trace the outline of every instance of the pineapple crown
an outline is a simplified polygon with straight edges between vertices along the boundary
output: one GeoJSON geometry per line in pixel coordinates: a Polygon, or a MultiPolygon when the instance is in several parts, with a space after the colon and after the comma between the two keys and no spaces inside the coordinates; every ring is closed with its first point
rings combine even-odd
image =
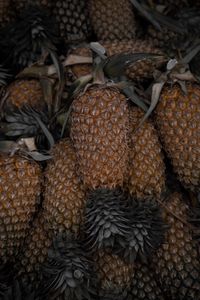
{"type": "Polygon", "coordinates": [[[59,234],[54,240],[52,248],[49,251],[48,259],[47,260],[43,267],[43,280],[41,284],[41,291],[42,295],[51,295],[51,299],[57,299],[63,295],[63,299],[71,299],[76,300],[87,299],[91,299],[90,295],[93,290],[93,286],[95,282],[93,271],[93,267],[91,262],[88,258],[87,254],[80,241],[76,240],[72,237],[61,234],[59,234]]]}
{"type": "Polygon", "coordinates": [[[7,26],[0,31],[1,41],[1,54],[2,62],[5,63],[6,62],[12,68],[14,64],[18,68],[23,68],[31,64],[41,58],[41,55],[46,55],[46,53],[50,54],[54,62],[56,58],[56,46],[59,41],[58,37],[56,30],[54,26],[55,22],[52,22],[52,18],[49,18],[48,13],[40,7],[29,5],[26,8],[15,22],[7,26]]]}
{"type": "Polygon", "coordinates": [[[168,227],[164,222],[162,218],[161,210],[158,205],[154,200],[148,199],[144,199],[144,201],[136,201],[129,195],[127,203],[127,216],[129,220],[129,230],[126,236],[126,241],[124,249],[116,253],[123,257],[127,261],[133,263],[139,256],[145,263],[152,254],[164,241],[165,232],[168,227]]]}
{"type": "Polygon", "coordinates": [[[100,188],[90,192],[88,198],[86,207],[85,220],[85,230],[87,238],[87,243],[92,251],[95,251],[99,249],[111,248],[112,249],[125,248],[124,240],[128,230],[129,220],[126,218],[124,206],[125,194],[119,189],[114,189],[100,188]]]}

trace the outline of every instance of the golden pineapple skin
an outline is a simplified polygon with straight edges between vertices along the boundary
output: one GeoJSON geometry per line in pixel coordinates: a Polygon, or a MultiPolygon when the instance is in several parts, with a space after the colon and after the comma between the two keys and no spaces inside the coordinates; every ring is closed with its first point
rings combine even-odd
{"type": "Polygon", "coordinates": [[[134,14],[132,9],[133,7],[129,0],[123,0],[125,1],[117,0],[89,0],[88,3],[91,24],[96,35],[98,40],[111,40],[109,41],[118,40],[123,40],[125,39],[130,40],[135,37],[135,33],[136,27],[134,14]]]}
{"type": "Polygon", "coordinates": [[[186,95],[182,92],[180,86],[176,84],[171,87],[169,85],[165,86],[161,94],[160,100],[155,111],[155,119],[160,137],[163,144],[163,147],[171,161],[175,172],[183,185],[191,190],[195,190],[199,191],[200,179],[200,133],[200,89],[199,85],[191,83],[187,83],[186,86],[188,94],[186,95]]]}
{"type": "Polygon", "coordinates": [[[112,188],[123,185],[124,177],[127,168],[128,152],[128,110],[127,101],[124,95],[114,88],[108,88],[103,86],[91,87],[85,92],[77,97],[74,101],[72,107],[72,113],[71,136],[76,152],[78,162],[80,167],[80,171],[84,184],[89,188],[94,188],[103,187],[112,188]]]}
{"type": "Polygon", "coordinates": [[[165,242],[156,253],[154,258],[152,266],[155,270],[157,277],[161,284],[163,292],[167,295],[169,295],[171,300],[182,299],[186,299],[185,296],[187,293],[188,299],[196,299],[200,292],[200,264],[197,250],[197,246],[195,242],[192,238],[191,230],[188,224],[187,227],[187,216],[188,206],[185,204],[181,194],[175,192],[170,195],[165,203],[166,207],[163,213],[163,217],[165,221],[170,227],[166,233],[165,242]]]}
{"type": "Polygon", "coordinates": [[[39,203],[39,199],[41,190],[42,176],[41,170],[38,164],[36,163],[15,155],[11,157],[6,155],[0,155],[0,241],[1,239],[0,248],[0,256],[3,261],[12,260],[18,253],[24,242],[25,237],[27,236],[30,224],[39,203]]]}
{"type": "Polygon", "coordinates": [[[49,231],[48,226],[45,219],[44,212],[41,210],[34,220],[28,235],[26,238],[23,249],[20,254],[18,261],[18,265],[19,275],[27,276],[29,280],[34,281],[40,280],[39,279],[41,267],[48,255],[48,251],[53,241],[53,237],[51,231],[49,231]]]}
{"type": "Polygon", "coordinates": [[[165,166],[163,160],[163,156],[161,152],[161,146],[157,136],[156,130],[150,120],[146,120],[139,128],[138,126],[140,122],[144,116],[144,112],[140,108],[136,107],[130,107],[130,120],[129,124],[130,128],[129,159],[129,172],[128,179],[126,184],[127,188],[131,195],[132,195],[138,199],[142,199],[146,196],[152,196],[159,197],[164,189],[165,187],[165,166]]]}
{"type": "Polygon", "coordinates": [[[81,230],[81,226],[83,225],[84,212],[86,201],[85,189],[77,173],[76,155],[70,139],[64,139],[54,146],[51,154],[53,158],[48,164],[45,174],[45,189],[43,206],[44,208],[44,216],[48,224],[50,230],[54,230],[54,233],[68,230],[74,234],[74,236],[78,236],[81,230]]]}
{"type": "Polygon", "coordinates": [[[16,80],[9,85],[7,89],[7,95],[8,95],[6,99],[6,107],[10,109],[19,108],[23,107],[23,105],[28,105],[35,109],[39,110],[43,108],[44,107],[44,103],[42,89],[39,81],[34,79],[29,80],[25,79],[19,79],[21,80],[16,80]]]}
{"type": "Polygon", "coordinates": [[[90,31],[89,14],[87,5],[87,1],[83,0],[57,0],[52,2],[51,11],[56,20],[60,30],[60,36],[68,42],[79,42],[87,40],[90,35],[90,31]]]}
{"type": "Polygon", "coordinates": [[[125,263],[121,258],[116,255],[102,251],[99,251],[95,257],[95,266],[97,274],[97,276],[100,281],[100,289],[106,291],[114,292],[118,291],[122,291],[127,288],[130,287],[132,274],[133,272],[133,266],[130,264],[125,263]]]}

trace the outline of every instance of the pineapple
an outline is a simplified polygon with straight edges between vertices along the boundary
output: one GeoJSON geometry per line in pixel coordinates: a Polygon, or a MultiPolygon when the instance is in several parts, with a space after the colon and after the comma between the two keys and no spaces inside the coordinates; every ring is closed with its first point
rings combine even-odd
{"type": "Polygon", "coordinates": [[[45,173],[45,186],[43,206],[44,210],[44,217],[49,227],[54,233],[66,231],[70,231],[75,236],[79,235],[83,224],[84,212],[86,201],[85,189],[78,176],[77,172],[78,168],[76,162],[76,155],[70,140],[64,139],[54,146],[51,152],[53,159],[48,164],[45,173]]]}
{"type": "Polygon", "coordinates": [[[60,31],[60,36],[66,40],[66,42],[79,42],[87,40],[90,36],[90,26],[88,12],[87,1],[81,0],[57,0],[52,2],[52,14],[55,18],[58,24],[60,31]]]}
{"type": "Polygon", "coordinates": [[[7,88],[7,96],[5,106],[6,104],[6,109],[12,110],[17,108],[21,108],[24,106],[28,105],[37,110],[42,110],[44,107],[43,92],[39,81],[34,79],[18,79],[20,80],[16,80],[10,84],[7,88]]]}
{"type": "Polygon", "coordinates": [[[130,291],[128,292],[129,296],[128,296],[127,300],[133,300],[131,299],[138,300],[155,300],[160,299],[158,300],[163,300],[165,299],[159,286],[154,277],[154,275],[148,265],[137,262],[134,266],[134,273],[132,278],[131,283],[130,291]]]}
{"type": "Polygon", "coordinates": [[[176,191],[169,196],[164,204],[165,208],[163,213],[163,217],[170,227],[166,233],[165,242],[156,253],[154,258],[152,266],[162,287],[162,289],[166,296],[173,300],[178,299],[198,299],[200,292],[200,265],[196,243],[192,240],[192,235],[187,218],[188,208],[181,194],[176,191]]]}
{"type": "Polygon", "coordinates": [[[75,98],[72,105],[72,114],[71,137],[74,144],[83,182],[88,188],[93,189],[101,187],[102,188],[114,188],[118,186],[122,186],[124,181],[124,176],[126,172],[128,155],[128,108],[125,96],[117,89],[113,87],[107,87],[103,85],[94,86],[94,85],[75,98]]]}
{"type": "Polygon", "coordinates": [[[42,178],[41,170],[39,166],[36,162],[28,160],[17,155],[10,156],[2,154],[0,157],[0,220],[1,218],[0,227],[0,257],[3,262],[14,259],[21,249],[23,245],[25,237],[27,236],[30,225],[39,203],[40,197],[42,178]]]}
{"type": "Polygon", "coordinates": [[[147,120],[138,128],[139,123],[144,116],[144,112],[140,108],[136,107],[130,107],[130,142],[129,165],[129,175],[127,179],[126,185],[128,190],[130,194],[136,198],[141,200],[147,196],[159,197],[164,189],[165,185],[165,166],[163,161],[163,157],[161,151],[161,146],[159,141],[155,130],[151,121],[147,120]]]}
{"type": "Polygon", "coordinates": [[[125,263],[122,259],[112,253],[103,251],[100,251],[96,253],[94,260],[95,260],[95,266],[96,272],[99,282],[99,294],[102,299],[107,299],[103,297],[107,294],[113,295],[113,299],[122,295],[127,292],[130,287],[131,283],[131,279],[133,274],[133,265],[125,263]]]}
{"type": "Polygon", "coordinates": [[[147,58],[135,62],[129,66],[128,67],[126,71],[126,75],[132,80],[134,80],[141,81],[153,78],[153,74],[155,70],[161,67],[165,61],[162,51],[155,47],[152,42],[144,40],[134,39],[135,40],[123,41],[123,40],[119,42],[115,40],[116,41],[109,42],[111,41],[103,41],[102,44],[105,49],[108,56],[109,57],[116,54],[135,53],[149,53],[162,56],[163,57],[153,59],[149,59],[147,58]]]}
{"type": "Polygon", "coordinates": [[[135,18],[130,1],[128,0],[120,1],[122,0],[89,0],[88,3],[89,11],[91,22],[94,32],[96,35],[98,40],[107,40],[111,41],[116,40],[123,40],[125,39],[130,40],[134,38],[136,29],[135,18]]]}
{"type": "Polygon", "coordinates": [[[41,280],[41,267],[44,262],[47,258],[49,249],[52,244],[53,238],[52,234],[49,230],[45,220],[43,211],[41,210],[33,222],[32,226],[27,237],[25,241],[24,246],[18,258],[17,265],[18,274],[27,281],[33,282],[39,285],[39,280],[41,280]]]}
{"type": "Polygon", "coordinates": [[[32,287],[23,282],[23,280],[18,279],[14,279],[14,280],[7,290],[3,293],[1,294],[0,292],[1,300],[11,300],[15,299],[20,300],[34,300],[38,299],[38,300],[40,299],[36,298],[36,294],[35,291],[33,291],[32,287]]]}
{"type": "Polygon", "coordinates": [[[164,149],[171,160],[174,170],[183,185],[193,191],[199,191],[200,177],[200,154],[198,145],[200,144],[200,123],[199,119],[200,111],[200,88],[198,84],[186,82],[187,94],[184,93],[179,85],[175,84],[171,86],[166,85],[162,91],[159,102],[155,111],[155,119],[159,134],[163,144],[164,149]]]}
{"type": "MultiPolygon", "coordinates": [[[[107,56],[110,57],[117,54],[140,53],[149,53],[154,54],[161,55],[160,59],[156,58],[154,60],[146,58],[142,60],[137,61],[128,66],[126,70],[126,74],[131,80],[138,81],[143,81],[152,78],[154,71],[162,66],[164,62],[164,57],[160,49],[155,48],[152,43],[143,40],[135,39],[126,41],[124,40],[119,41],[115,40],[111,41],[100,41],[100,44],[105,48],[107,56]]],[[[86,64],[78,64],[71,67],[72,72],[76,78],[92,73],[92,65],[86,64]]],[[[85,48],[77,48],[72,51],[72,54],[77,55],[85,57],[92,57],[92,53],[89,48],[85,48]]]]}

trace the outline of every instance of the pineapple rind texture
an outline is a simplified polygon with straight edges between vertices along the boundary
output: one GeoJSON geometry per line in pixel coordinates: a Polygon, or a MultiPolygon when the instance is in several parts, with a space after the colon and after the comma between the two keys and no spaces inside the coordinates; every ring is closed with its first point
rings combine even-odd
{"type": "Polygon", "coordinates": [[[129,165],[129,174],[127,182],[127,188],[132,195],[138,199],[141,199],[147,196],[152,196],[159,197],[164,189],[165,185],[165,167],[161,150],[161,146],[155,129],[153,125],[150,120],[146,120],[139,128],[138,126],[140,122],[144,116],[144,112],[140,108],[136,107],[130,107],[130,138],[129,165]]]}
{"type": "Polygon", "coordinates": [[[100,290],[103,290],[107,292],[110,291],[118,291],[119,293],[131,286],[130,285],[131,283],[131,278],[133,271],[133,266],[130,264],[125,263],[123,260],[116,255],[109,253],[110,252],[99,251],[96,255],[94,259],[95,259],[95,265],[97,273],[98,278],[100,281],[100,290]]]}
{"type": "Polygon", "coordinates": [[[125,1],[117,0],[90,0],[88,4],[89,5],[89,9],[91,24],[96,35],[98,40],[121,40],[125,39],[129,40],[135,38],[135,29],[136,31],[135,19],[131,4],[129,0],[123,0],[125,1]]]}
{"type": "Polygon", "coordinates": [[[69,139],[65,139],[56,144],[52,151],[52,161],[49,162],[45,173],[45,187],[43,207],[45,212],[44,216],[51,231],[52,229],[54,233],[68,230],[75,235],[79,235],[83,224],[84,212],[86,201],[85,189],[77,173],[76,155],[72,144],[69,139]]]}
{"type": "Polygon", "coordinates": [[[23,249],[20,254],[18,259],[18,263],[19,275],[24,276],[27,281],[34,281],[38,283],[41,278],[40,272],[43,264],[47,258],[49,249],[52,243],[53,238],[51,233],[48,229],[43,212],[40,212],[34,221],[27,237],[25,241],[23,249]]]}
{"type": "Polygon", "coordinates": [[[30,224],[37,209],[39,202],[41,189],[42,177],[41,169],[38,164],[23,158],[16,155],[10,157],[6,155],[1,155],[0,158],[0,225],[0,256],[3,261],[16,258],[17,254],[19,253],[30,228],[30,224]]]}
{"type": "Polygon", "coordinates": [[[128,155],[128,112],[127,101],[124,95],[120,93],[117,89],[98,86],[89,89],[84,93],[79,95],[74,101],[72,107],[72,114],[71,137],[75,148],[83,182],[89,188],[96,188],[100,187],[107,188],[113,188],[123,185],[125,172],[126,172],[128,155]]]}
{"type": "Polygon", "coordinates": [[[44,103],[42,89],[39,81],[34,79],[29,80],[25,79],[21,79],[23,80],[16,80],[9,85],[7,89],[8,96],[7,97],[6,102],[6,106],[10,109],[18,108],[22,108],[25,105],[31,106],[33,108],[38,110],[42,109],[43,106],[44,108],[44,103]]]}
{"type": "Polygon", "coordinates": [[[155,255],[152,266],[155,270],[158,279],[162,287],[163,292],[171,298],[169,299],[185,299],[187,294],[188,299],[198,299],[197,296],[200,292],[200,282],[199,277],[200,264],[196,244],[192,237],[191,231],[189,225],[187,227],[187,216],[188,206],[185,204],[181,194],[176,192],[169,196],[169,197],[165,203],[166,207],[163,213],[163,218],[170,227],[166,233],[164,244],[158,250],[155,255]]]}
{"type": "Polygon", "coordinates": [[[187,83],[186,85],[187,91],[187,95],[185,95],[178,84],[171,86],[167,85],[163,90],[161,94],[160,100],[155,112],[155,119],[160,137],[163,144],[164,149],[171,160],[174,170],[182,184],[187,188],[194,191],[199,191],[200,179],[200,124],[200,88],[197,84],[187,83]]]}

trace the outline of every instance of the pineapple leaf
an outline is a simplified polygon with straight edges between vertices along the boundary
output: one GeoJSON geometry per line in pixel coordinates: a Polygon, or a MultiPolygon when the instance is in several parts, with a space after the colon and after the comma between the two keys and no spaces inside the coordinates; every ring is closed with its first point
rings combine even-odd
{"type": "Polygon", "coordinates": [[[34,115],[34,117],[38,123],[46,137],[52,149],[52,147],[53,147],[55,143],[54,139],[52,135],[45,125],[37,115],[34,115]]]}
{"type": "Polygon", "coordinates": [[[131,2],[138,11],[149,21],[150,21],[151,24],[160,31],[162,30],[160,25],[148,10],[145,6],[140,4],[137,0],[130,0],[131,2]]]}
{"type": "MultiPolygon", "coordinates": [[[[155,108],[159,100],[160,96],[160,94],[165,83],[166,82],[161,82],[159,83],[155,83],[152,88],[152,93],[151,102],[150,106],[148,110],[140,122],[138,126],[139,128],[151,114],[155,108]]],[[[136,129],[137,131],[137,128],[136,129]]]]}
{"type": "Polygon", "coordinates": [[[128,66],[138,61],[140,61],[146,59],[152,59],[152,60],[163,57],[164,56],[152,53],[129,53],[123,54],[125,53],[119,53],[121,54],[116,54],[106,59],[104,63],[104,68],[103,68],[105,75],[109,78],[114,78],[118,77],[123,76],[125,71],[128,66]]]}

